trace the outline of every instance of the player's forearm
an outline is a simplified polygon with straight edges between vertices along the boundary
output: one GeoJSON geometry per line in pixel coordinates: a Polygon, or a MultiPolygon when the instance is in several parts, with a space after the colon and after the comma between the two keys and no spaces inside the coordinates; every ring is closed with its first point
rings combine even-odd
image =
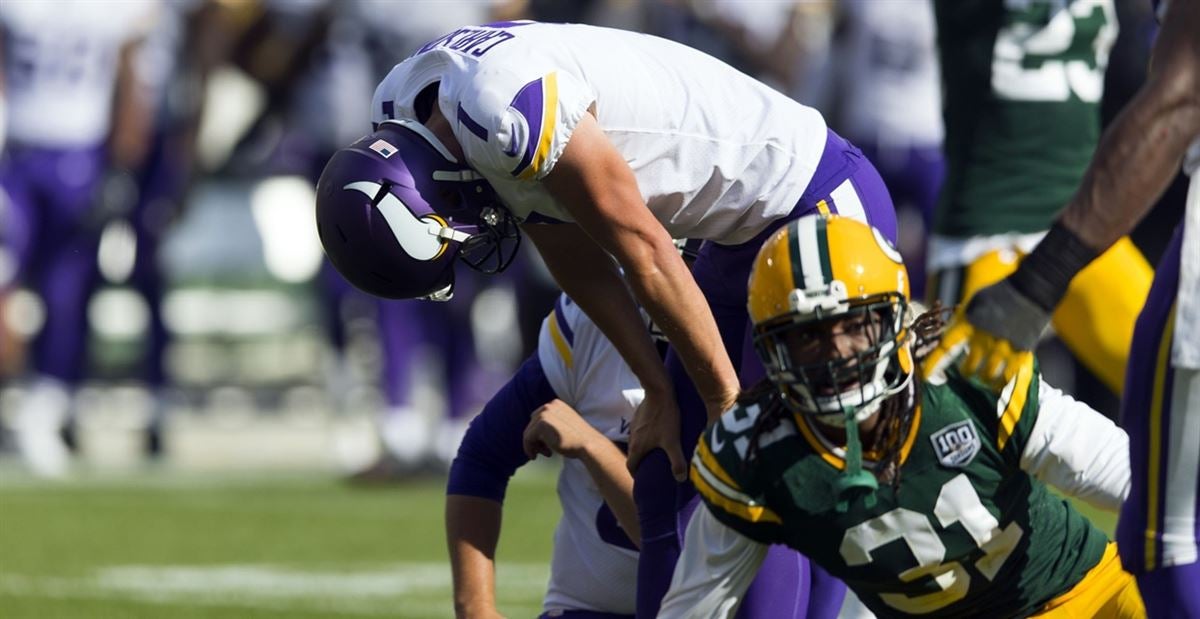
{"type": "Polygon", "coordinates": [[[668,394],[672,388],[661,358],[655,348],[633,297],[611,258],[577,226],[531,226],[526,228],[527,233],[537,246],[555,280],[567,295],[576,302],[616,348],[645,389],[668,394]]]}
{"type": "Polygon", "coordinates": [[[1200,133],[1200,80],[1189,83],[1178,82],[1150,84],[1127,107],[1104,135],[1078,193],[1062,213],[1061,222],[1085,243],[1098,252],[1104,251],[1122,236],[1128,234],[1154,204],[1176,174],[1188,146],[1200,133]],[[1196,89],[1185,93],[1186,88],[1196,89]]]}
{"type": "Polygon", "coordinates": [[[134,57],[137,52],[137,44],[128,44],[121,50],[113,114],[112,133],[110,139],[110,149],[113,165],[124,170],[133,170],[142,164],[148,150],[153,117],[149,95],[136,74],[134,57]]]}
{"type": "Polygon", "coordinates": [[[501,526],[501,504],[487,499],[457,495],[447,495],[445,519],[447,540],[452,570],[455,612],[458,617],[469,617],[495,609],[495,590],[494,559],[501,526]]]}
{"type": "Polygon", "coordinates": [[[1179,164],[1190,143],[1200,135],[1200,36],[1200,3],[1193,1],[1174,1],[1169,4],[1154,48],[1147,82],[1105,133],[1095,154],[1080,191],[1063,213],[1061,222],[1095,250],[1102,251],[1131,230],[1157,200],[1179,169],[1179,164]]]}
{"type": "Polygon", "coordinates": [[[640,548],[640,529],[636,507],[633,497],[633,479],[627,469],[625,456],[616,445],[600,434],[598,438],[590,443],[581,458],[604,500],[631,541],[640,548]]]}
{"type": "Polygon", "coordinates": [[[688,374],[708,406],[710,418],[715,418],[736,394],[739,387],[736,374],[720,336],[715,320],[693,277],[675,251],[673,243],[664,247],[657,247],[650,259],[634,265],[627,265],[627,275],[635,294],[680,357],[688,374]]]}

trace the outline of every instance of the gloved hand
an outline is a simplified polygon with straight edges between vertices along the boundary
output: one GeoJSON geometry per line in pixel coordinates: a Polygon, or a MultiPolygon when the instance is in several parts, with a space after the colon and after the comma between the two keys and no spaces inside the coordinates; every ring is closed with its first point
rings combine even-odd
{"type": "Polygon", "coordinates": [[[952,362],[958,360],[960,369],[966,376],[975,376],[999,390],[1015,376],[1023,366],[1033,364],[1033,351],[1050,320],[1051,314],[1026,297],[1006,279],[998,283],[983,289],[973,296],[964,312],[956,312],[936,349],[927,357],[924,368],[927,376],[943,371],[952,362]]]}

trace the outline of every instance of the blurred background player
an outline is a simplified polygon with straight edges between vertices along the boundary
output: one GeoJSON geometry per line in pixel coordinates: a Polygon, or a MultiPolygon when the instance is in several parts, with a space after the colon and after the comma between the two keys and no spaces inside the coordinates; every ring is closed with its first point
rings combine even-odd
{"type": "Polygon", "coordinates": [[[147,151],[152,105],[137,71],[136,51],[155,21],[158,4],[83,0],[58,2],[5,2],[0,9],[3,73],[0,77],[7,110],[7,142],[0,168],[0,183],[9,201],[8,237],[17,259],[17,280],[36,292],[42,301],[45,319],[32,345],[32,384],[15,422],[18,444],[32,471],[54,477],[67,471],[67,450],[59,434],[71,416],[73,392],[83,379],[88,357],[88,299],[98,280],[97,254],[101,232],[107,223],[129,212],[136,202],[137,186],[134,176],[147,151]]]}
{"type": "Polygon", "coordinates": [[[966,316],[947,333],[946,353],[964,344],[969,347],[963,370],[997,383],[1007,381],[1013,369],[1021,367],[1069,283],[1085,273],[1147,213],[1175,175],[1180,163],[1192,177],[1183,216],[1160,263],[1146,303],[1137,320],[1120,421],[1131,437],[1132,491],[1122,510],[1117,532],[1126,569],[1137,575],[1151,617],[1184,617],[1200,615],[1200,599],[1195,584],[1200,578],[1200,266],[1200,66],[1200,4],[1176,1],[1159,5],[1162,27],[1155,44],[1147,82],[1105,133],[1080,186],[1047,235],[1016,272],[998,284],[983,290],[967,309],[966,316]]]}
{"type": "Polygon", "coordinates": [[[147,87],[153,120],[148,151],[137,177],[138,191],[135,207],[128,216],[134,235],[134,259],[128,274],[128,282],[145,300],[147,311],[147,323],[141,362],[141,377],[152,398],[150,413],[146,423],[144,451],[152,457],[163,455],[163,433],[169,403],[166,353],[169,335],[164,320],[163,309],[166,281],[161,262],[160,248],[173,223],[181,217],[188,190],[196,174],[196,142],[203,105],[207,77],[223,56],[228,41],[226,17],[212,0],[171,0],[163,4],[154,28],[150,30],[136,60],[142,80],[147,87]]]}
{"type": "MultiPolygon", "coordinates": [[[[1023,2],[1008,0],[936,1],[935,6],[945,102],[947,176],[939,202],[930,243],[931,297],[951,307],[1014,270],[1018,262],[1044,235],[1055,213],[1076,188],[1100,134],[1099,110],[1109,52],[1118,30],[1113,0],[1073,0],[1063,3],[1023,2]]],[[[1114,394],[1120,395],[1135,316],[1149,289],[1152,270],[1130,239],[1123,238],[1073,283],[1054,320],[1056,333],[1083,364],[1114,394]]]]}
{"type": "Polygon", "coordinates": [[[943,130],[940,73],[937,55],[934,17],[930,0],[841,0],[838,4],[830,73],[836,108],[832,113],[835,125],[876,165],[895,202],[899,224],[897,246],[907,263],[915,298],[925,296],[925,243],[945,172],[942,150],[943,130]]]}

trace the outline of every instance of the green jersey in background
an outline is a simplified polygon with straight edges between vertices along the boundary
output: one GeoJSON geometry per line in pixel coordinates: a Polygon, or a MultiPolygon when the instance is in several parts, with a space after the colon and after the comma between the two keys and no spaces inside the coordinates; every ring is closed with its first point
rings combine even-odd
{"type": "Polygon", "coordinates": [[[1099,108],[1108,53],[1118,33],[1113,0],[935,0],[944,94],[946,176],[934,223],[934,233],[952,237],[1045,231],[1076,189],[1099,139],[1099,108]]]}

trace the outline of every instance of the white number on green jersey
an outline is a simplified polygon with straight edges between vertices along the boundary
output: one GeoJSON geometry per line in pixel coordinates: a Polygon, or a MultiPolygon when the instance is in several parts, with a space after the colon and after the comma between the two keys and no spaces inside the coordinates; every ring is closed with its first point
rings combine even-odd
{"type": "MultiPolygon", "coordinates": [[[[941,591],[916,596],[894,593],[880,594],[882,602],[904,613],[923,614],[945,607],[965,597],[969,589],[971,576],[958,561],[944,562],[946,549],[928,515],[905,508],[897,508],[847,530],[840,546],[841,555],[849,567],[872,563],[872,552],[898,539],[903,540],[919,564],[898,575],[905,583],[930,575],[938,585],[941,591]]],[[[988,581],[994,578],[1023,535],[1021,527],[1014,521],[1001,530],[998,521],[985,507],[965,474],[960,474],[944,484],[936,501],[933,514],[941,528],[945,529],[956,523],[961,523],[985,554],[975,562],[975,567],[988,581]]]]}
{"type": "Polygon", "coordinates": [[[1046,5],[1053,15],[1049,22],[1037,30],[1033,24],[1019,22],[1005,25],[998,33],[993,52],[992,87],[999,98],[1022,101],[1067,101],[1072,91],[1081,101],[1095,104],[1102,97],[1104,73],[1109,51],[1117,35],[1115,11],[1112,0],[1074,0],[1068,4],[1067,0],[1004,0],[1008,11],[1024,11],[1036,4],[1046,5]],[[1061,55],[1069,49],[1076,35],[1076,20],[1089,18],[1096,11],[1101,11],[1106,19],[1092,43],[1095,62],[1093,67],[1083,59],[1066,60],[1049,58],[1043,60],[1034,67],[1025,67],[1026,55],[1047,56],[1061,55]]]}

